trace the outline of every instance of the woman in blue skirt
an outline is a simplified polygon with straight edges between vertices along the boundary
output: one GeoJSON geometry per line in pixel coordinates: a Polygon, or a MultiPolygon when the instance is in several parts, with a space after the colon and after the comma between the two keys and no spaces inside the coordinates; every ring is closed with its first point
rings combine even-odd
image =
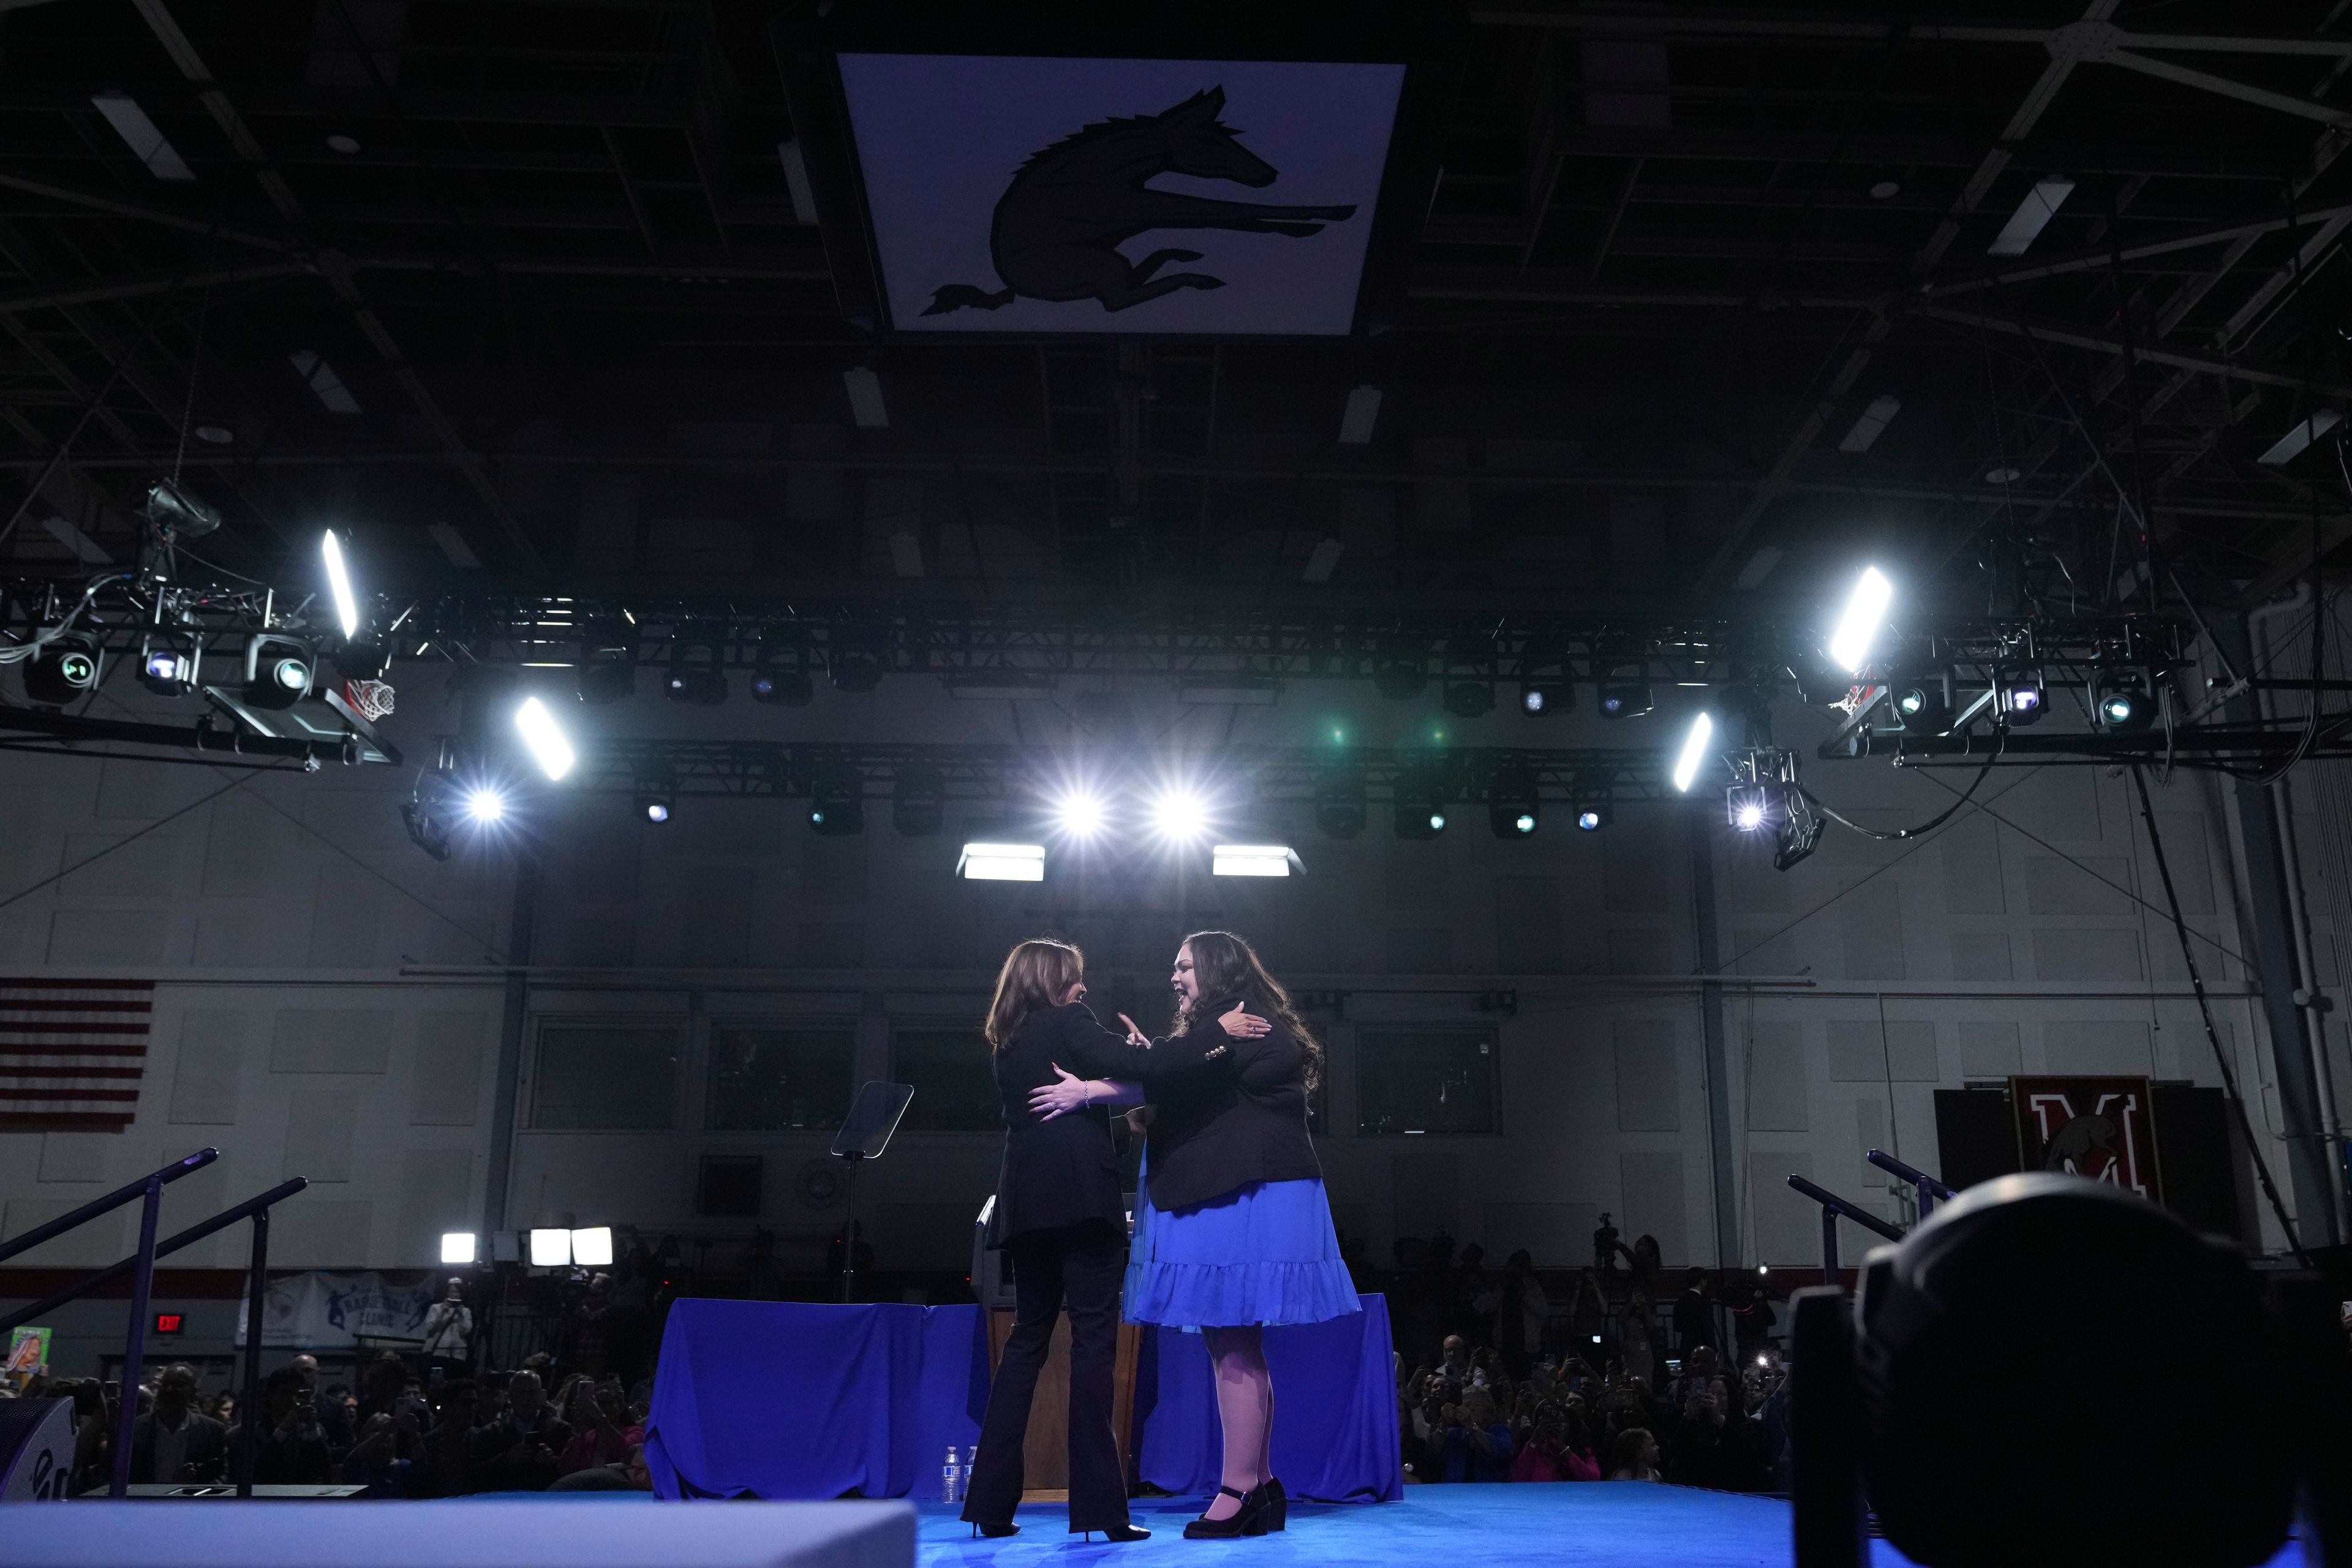
{"type": "MultiPolygon", "coordinates": [[[[1242,938],[1221,931],[1189,936],[1178,953],[1171,980],[1179,1005],[1170,1037],[1138,1043],[1205,1063],[1208,1069],[1152,1078],[1150,1123],[1124,1292],[1127,1320],[1200,1331],[1211,1355],[1223,1440],[1222,1485],[1204,1514],[1186,1526],[1188,1538],[1227,1538],[1284,1529],[1286,1496],[1268,1463],[1274,1393],[1261,1342],[1264,1325],[1325,1321],[1361,1310],[1339,1247],[1307,1125],[1307,1093],[1319,1081],[1323,1054],[1289,997],[1242,938]],[[1218,1021],[1237,1003],[1272,1026],[1257,1038],[1237,1038],[1218,1021]]],[[[1034,1092],[1032,1109],[1045,1116],[1084,1104],[1139,1099],[1131,1086],[1065,1079],[1034,1092]]]]}

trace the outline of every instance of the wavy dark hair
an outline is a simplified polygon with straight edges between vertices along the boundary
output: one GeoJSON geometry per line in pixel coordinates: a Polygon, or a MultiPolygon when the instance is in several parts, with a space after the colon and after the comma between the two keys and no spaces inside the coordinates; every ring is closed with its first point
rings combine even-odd
{"type": "MultiPolygon", "coordinates": [[[[1307,1026],[1286,989],[1270,974],[1246,940],[1227,931],[1202,931],[1189,935],[1182,945],[1192,948],[1198,998],[1204,1005],[1239,997],[1263,1015],[1280,1023],[1298,1044],[1304,1058],[1304,1081],[1310,1092],[1321,1083],[1325,1049],[1307,1026]]],[[[1177,1008],[1171,1032],[1185,1034],[1192,1020],[1190,1008],[1177,1008]]]]}
{"type": "Polygon", "coordinates": [[[982,1032],[993,1050],[1003,1050],[1029,1015],[1054,1007],[1071,985],[1083,980],[1084,954],[1075,944],[1053,939],[1033,939],[1015,944],[1003,963],[982,1032]]]}

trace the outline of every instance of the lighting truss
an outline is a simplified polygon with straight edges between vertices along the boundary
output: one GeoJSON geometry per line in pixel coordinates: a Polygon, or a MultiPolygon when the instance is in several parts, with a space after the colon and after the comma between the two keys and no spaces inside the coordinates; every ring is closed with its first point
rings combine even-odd
{"type": "MultiPolygon", "coordinates": [[[[646,776],[664,776],[681,796],[806,798],[820,777],[855,776],[867,799],[889,799],[902,777],[915,776],[950,800],[1004,803],[1050,815],[1067,777],[1100,778],[1099,795],[1150,798],[1153,774],[1104,755],[992,744],[611,739],[584,746],[567,789],[634,795],[646,776]]],[[[1567,805],[1599,794],[1621,803],[1670,798],[1663,758],[1653,749],[1351,749],[1343,757],[1309,748],[1234,747],[1185,758],[1192,775],[1213,779],[1236,800],[1313,805],[1318,784],[1339,765],[1360,774],[1368,800],[1393,801],[1397,783],[1440,775],[1465,798],[1483,798],[1496,778],[1534,786],[1538,800],[1567,805]]]]}

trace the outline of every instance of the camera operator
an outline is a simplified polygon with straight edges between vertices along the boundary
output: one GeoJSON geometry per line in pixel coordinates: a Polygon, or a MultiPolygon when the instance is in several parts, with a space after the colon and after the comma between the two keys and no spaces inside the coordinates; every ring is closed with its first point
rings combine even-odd
{"type": "Polygon", "coordinates": [[[291,1366],[278,1368],[265,1379],[261,1412],[247,1414],[249,1421],[258,1415],[260,1436],[253,1479],[257,1484],[293,1485],[327,1483],[332,1477],[333,1462],[314,1400],[304,1397],[300,1373],[291,1366]]]}

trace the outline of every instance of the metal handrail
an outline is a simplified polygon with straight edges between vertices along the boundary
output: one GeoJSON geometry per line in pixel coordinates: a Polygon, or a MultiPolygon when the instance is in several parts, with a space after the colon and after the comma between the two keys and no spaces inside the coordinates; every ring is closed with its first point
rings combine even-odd
{"type": "Polygon", "coordinates": [[[1937,1201],[1948,1201],[1957,1195],[1955,1190],[1936,1178],[1880,1150],[1873,1149],[1866,1152],[1865,1157],[1870,1163],[1913,1185],[1916,1194],[1918,1218],[1926,1219],[1937,1201]]]}
{"type": "MultiPolygon", "coordinates": [[[[306,1188],[307,1178],[296,1177],[156,1244],[153,1257],[161,1258],[215,1234],[306,1188]]],[[[132,1270],[140,1260],[135,1255],[90,1272],[26,1307],[0,1319],[0,1336],[132,1270]]]]}
{"type": "Polygon", "coordinates": [[[0,1262],[144,1195],[152,1183],[167,1184],[214,1162],[218,1156],[217,1148],[206,1147],[137,1179],[121,1188],[0,1245],[0,1262]]]}
{"type": "Polygon", "coordinates": [[[1901,1242],[1905,1234],[1897,1227],[1875,1215],[1793,1173],[1787,1177],[1789,1186],[1822,1205],[1822,1237],[1824,1284],[1835,1284],[1840,1269],[1836,1221],[1840,1215],[1893,1241],[1901,1242]]]}
{"type": "MultiPolygon", "coordinates": [[[[153,1241],[155,1209],[151,1201],[144,1217],[141,1252],[90,1273],[0,1321],[1,1334],[130,1271],[137,1274],[122,1387],[124,1391],[110,1495],[119,1500],[127,1493],[131,1419],[135,1414],[139,1351],[143,1348],[147,1295],[154,1261],[245,1219],[254,1222],[246,1314],[245,1375],[236,1464],[237,1497],[250,1499],[258,1443],[257,1421],[261,1418],[259,1355],[268,1255],[268,1210],[272,1205],[307,1188],[308,1179],[298,1175],[160,1242],[153,1241]]],[[[157,1176],[146,1180],[160,1186],[157,1176]]]]}

